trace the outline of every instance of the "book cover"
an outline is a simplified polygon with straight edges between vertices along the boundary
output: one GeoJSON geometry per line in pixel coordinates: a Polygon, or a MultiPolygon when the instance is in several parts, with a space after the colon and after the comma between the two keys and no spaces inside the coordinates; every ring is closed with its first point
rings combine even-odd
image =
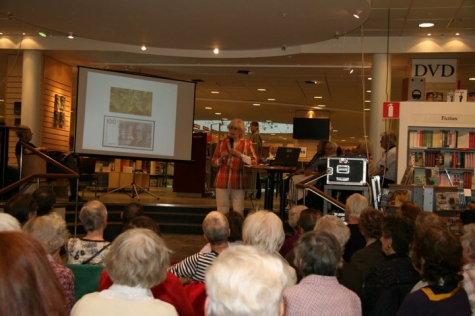
{"type": "Polygon", "coordinates": [[[423,168],[415,168],[414,171],[414,181],[413,181],[415,185],[424,185],[426,184],[425,169],[423,168]]]}

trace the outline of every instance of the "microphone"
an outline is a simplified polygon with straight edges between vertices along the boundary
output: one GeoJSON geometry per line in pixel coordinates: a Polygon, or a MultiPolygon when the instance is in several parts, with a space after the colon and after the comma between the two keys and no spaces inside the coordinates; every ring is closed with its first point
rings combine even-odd
{"type": "Polygon", "coordinates": [[[230,148],[233,149],[234,147],[234,138],[230,137],[229,139],[230,143],[230,148]]]}

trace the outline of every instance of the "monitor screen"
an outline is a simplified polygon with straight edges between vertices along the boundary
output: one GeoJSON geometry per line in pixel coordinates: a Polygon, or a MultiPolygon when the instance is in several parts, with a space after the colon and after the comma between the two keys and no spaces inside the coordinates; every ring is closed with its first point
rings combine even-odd
{"type": "Polygon", "coordinates": [[[330,119],[326,118],[293,118],[293,139],[314,140],[320,140],[329,139],[330,125],[330,119]]]}

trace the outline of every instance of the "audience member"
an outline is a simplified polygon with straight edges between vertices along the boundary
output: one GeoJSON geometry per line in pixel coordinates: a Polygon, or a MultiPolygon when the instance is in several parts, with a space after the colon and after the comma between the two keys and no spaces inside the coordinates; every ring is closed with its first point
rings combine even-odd
{"type": "Polygon", "coordinates": [[[463,265],[462,247],[456,237],[448,230],[435,227],[433,228],[427,228],[416,232],[412,258],[414,267],[418,270],[422,278],[428,285],[408,295],[404,300],[397,315],[471,315],[471,310],[466,291],[464,289],[461,282],[463,278],[460,273],[463,265]]]}
{"type": "Polygon", "coordinates": [[[350,262],[350,260],[353,254],[353,253],[366,246],[366,241],[364,237],[361,233],[359,227],[359,219],[362,211],[368,207],[368,201],[365,197],[358,193],[354,193],[346,200],[345,217],[347,225],[350,230],[350,238],[345,246],[343,258],[346,262],[350,262]]]}
{"type": "MultiPolygon", "coordinates": [[[[186,295],[181,282],[174,274],[167,272],[165,280],[151,288],[152,293],[154,298],[159,299],[174,306],[177,311],[178,315],[183,316],[194,315],[194,310],[186,295]]],[[[158,235],[160,232],[158,224],[150,218],[146,216],[137,216],[131,220],[124,227],[124,231],[136,228],[144,228],[149,229],[158,235]]],[[[110,277],[106,268],[101,272],[101,277],[99,283],[99,291],[100,291],[110,288],[114,283],[110,277]]]]}
{"type": "Polygon", "coordinates": [[[316,312],[323,315],[334,315],[357,316],[361,315],[361,304],[360,300],[356,294],[338,283],[336,276],[337,270],[341,263],[342,249],[336,238],[331,233],[311,231],[303,235],[300,239],[295,249],[295,264],[299,266],[299,270],[303,278],[299,284],[286,288],[284,291],[285,315],[289,316],[296,315],[310,315],[316,312]]]}
{"type": "Polygon", "coordinates": [[[86,203],[82,208],[79,215],[79,218],[86,231],[86,236],[81,238],[72,238],[67,242],[68,263],[77,264],[105,265],[107,256],[109,252],[109,247],[111,243],[104,240],[103,235],[104,228],[107,226],[107,210],[104,204],[99,201],[95,200],[86,203]]]}
{"type": "Polygon", "coordinates": [[[27,194],[19,193],[8,199],[5,205],[5,212],[11,215],[17,219],[21,226],[22,226],[29,220],[37,217],[37,204],[31,195],[27,194]]]}
{"type": "Polygon", "coordinates": [[[56,316],[67,316],[64,294],[61,285],[55,275],[47,258],[47,254],[44,248],[37,239],[22,232],[11,231],[5,232],[0,232],[0,257],[2,262],[0,272],[0,316],[29,316],[33,315],[56,316]]]}
{"type": "MultiPolygon", "coordinates": [[[[240,245],[242,244],[242,230],[244,219],[243,215],[237,212],[231,210],[225,215],[228,220],[230,232],[228,238],[228,246],[230,247],[240,245]]],[[[201,250],[200,252],[205,253],[211,252],[211,246],[208,242],[201,250]]]]}
{"type": "Polygon", "coordinates": [[[284,258],[292,248],[293,249],[294,245],[297,241],[301,235],[299,232],[297,223],[300,217],[302,211],[308,208],[307,206],[303,205],[293,205],[288,212],[288,222],[289,226],[293,229],[294,234],[290,237],[286,238],[282,246],[279,251],[279,252],[284,258]]]}
{"type": "MultiPolygon", "coordinates": [[[[63,153],[59,151],[50,151],[43,147],[37,147],[31,142],[33,134],[28,126],[21,126],[22,128],[15,131],[19,139],[16,145],[15,150],[15,154],[17,158],[18,164],[20,166],[20,157],[22,153],[22,147],[21,140],[34,148],[41,151],[48,156],[73,171],[79,174],[79,170],[76,161],[72,155],[63,153]]],[[[69,201],[73,202],[77,200],[80,202],[85,202],[84,199],[77,195],[77,178],[69,179],[70,189],[70,194],[69,201]]],[[[64,173],[64,171],[53,166],[48,166],[48,171],[58,173],[64,173]]],[[[23,147],[23,155],[29,155],[33,153],[29,150],[23,147]]]]}
{"type": "Polygon", "coordinates": [[[278,252],[284,241],[285,235],[281,219],[275,214],[272,212],[261,210],[247,216],[243,225],[243,244],[253,246],[263,251],[280,259],[284,264],[284,268],[288,281],[287,287],[293,285],[297,282],[296,272],[278,252]]]}
{"type": "Polygon", "coordinates": [[[54,207],[56,203],[56,195],[52,189],[45,187],[40,187],[32,193],[32,196],[36,202],[38,207],[37,212],[37,216],[41,216],[46,215],[53,211],[54,207]]]}
{"type": "Polygon", "coordinates": [[[437,226],[438,227],[447,229],[447,225],[446,224],[441,217],[436,214],[432,212],[421,212],[417,214],[415,222],[415,227],[417,231],[423,227],[433,227],[437,226]]]}
{"type": "Polygon", "coordinates": [[[206,273],[206,291],[208,296],[205,305],[205,315],[210,316],[226,316],[230,315],[251,316],[282,316],[284,309],[282,298],[282,293],[288,281],[284,268],[284,263],[274,256],[253,247],[240,245],[224,251],[206,273]]]}
{"type": "Polygon", "coordinates": [[[366,246],[354,253],[351,258],[350,262],[355,263],[362,274],[364,280],[372,267],[386,260],[386,256],[382,250],[382,245],[380,240],[382,233],[382,227],[381,227],[384,216],[380,211],[372,208],[368,208],[361,213],[359,221],[359,228],[366,241],[366,246]]]}
{"type": "Polygon", "coordinates": [[[20,224],[16,218],[11,215],[7,213],[1,213],[0,211],[0,231],[18,231],[22,230],[20,224]]]}
{"type": "Polygon", "coordinates": [[[229,135],[219,143],[212,158],[212,165],[218,169],[215,181],[216,201],[218,211],[224,214],[229,212],[230,198],[232,201],[232,209],[244,215],[244,194],[247,187],[246,174],[244,165],[257,165],[257,157],[250,140],[244,138],[245,129],[244,122],[240,119],[233,119],[228,125],[229,135]]]}
{"type": "Polygon", "coordinates": [[[375,169],[370,175],[374,176],[378,175],[381,176],[381,187],[388,188],[388,184],[394,184],[396,181],[396,151],[397,140],[396,135],[392,132],[386,132],[381,135],[380,143],[380,147],[384,149],[382,156],[376,164],[375,169]]]}
{"type": "Polygon", "coordinates": [[[104,231],[104,239],[111,242],[124,230],[124,226],[128,223],[134,218],[138,216],[144,215],[143,207],[140,203],[136,202],[131,202],[126,204],[123,210],[120,214],[122,220],[123,226],[112,225],[108,225],[104,231]]]}
{"type": "Polygon", "coordinates": [[[383,219],[382,226],[382,234],[381,238],[382,250],[386,256],[386,260],[371,268],[365,280],[361,298],[363,306],[363,315],[395,315],[404,297],[419,280],[419,276],[412,266],[411,260],[408,255],[409,251],[409,245],[413,242],[414,228],[414,222],[404,216],[388,215],[383,219]]]}
{"type": "Polygon", "coordinates": [[[71,314],[73,316],[88,315],[86,316],[121,315],[178,315],[175,308],[170,304],[153,298],[150,288],[160,283],[166,279],[167,267],[169,263],[169,252],[163,240],[154,232],[148,229],[140,228],[134,228],[126,231],[117,237],[111,247],[107,262],[108,272],[114,283],[110,288],[102,291],[88,294],[79,300],[74,307],[71,314]]]}
{"type": "Polygon", "coordinates": [[[368,160],[368,172],[370,175],[372,171],[373,172],[375,168],[372,153],[373,155],[373,146],[371,142],[370,142],[366,139],[360,139],[355,149],[354,154],[355,156],[364,157],[368,160]]]}
{"type": "Polygon", "coordinates": [[[421,211],[418,205],[415,203],[411,201],[404,201],[399,207],[396,211],[396,214],[408,217],[410,219],[415,222],[417,216],[421,211]]]}
{"type": "Polygon", "coordinates": [[[61,216],[53,212],[48,215],[38,217],[27,222],[23,228],[23,231],[37,238],[45,248],[48,254],[48,259],[54,272],[61,283],[66,300],[66,311],[69,316],[72,308],[75,303],[75,293],[74,276],[73,272],[62,264],[62,259],[60,255],[61,248],[64,247],[69,236],[69,232],[66,223],[61,216]]]}
{"type": "MultiPolygon", "coordinates": [[[[327,232],[334,236],[338,241],[342,250],[343,251],[350,237],[350,231],[349,229],[340,218],[332,215],[325,215],[317,221],[314,230],[318,232],[327,232]]],[[[342,258],[342,264],[337,274],[337,278],[340,284],[341,284],[357,294],[360,294],[363,281],[360,273],[356,265],[356,264],[346,262],[342,258]]]]}
{"type": "Polygon", "coordinates": [[[471,230],[475,231],[475,209],[467,209],[459,214],[459,216],[462,226],[460,230],[461,234],[463,234],[467,231],[471,230]]]}
{"type": "Polygon", "coordinates": [[[463,249],[463,256],[465,264],[462,269],[463,273],[463,286],[468,295],[469,300],[472,312],[472,315],[475,315],[475,232],[471,231],[463,234],[461,241],[461,245],[463,249]]]}
{"type": "Polygon", "coordinates": [[[228,221],[224,215],[217,211],[211,211],[205,218],[202,225],[205,240],[211,244],[211,252],[207,253],[203,253],[199,252],[184,259],[169,268],[170,272],[181,278],[188,278],[200,282],[205,282],[205,271],[214,261],[222,251],[228,248],[229,225],[228,221]]]}

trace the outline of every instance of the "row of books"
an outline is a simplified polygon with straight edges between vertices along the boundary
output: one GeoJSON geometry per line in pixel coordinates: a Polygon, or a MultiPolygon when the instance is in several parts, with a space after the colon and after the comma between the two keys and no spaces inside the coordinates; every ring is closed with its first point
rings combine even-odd
{"type": "Polygon", "coordinates": [[[417,185],[434,185],[460,187],[468,189],[475,189],[475,177],[471,171],[467,171],[459,173],[455,172],[447,171],[442,169],[436,168],[415,168],[413,176],[413,183],[417,185]]]}
{"type": "Polygon", "coordinates": [[[423,147],[428,148],[457,148],[462,149],[475,148],[475,132],[471,131],[442,130],[441,130],[409,130],[409,148],[419,148],[423,147]]]}
{"type": "Polygon", "coordinates": [[[446,151],[424,150],[425,151],[413,151],[409,152],[408,156],[408,166],[417,167],[428,167],[451,168],[456,168],[475,169],[475,152],[446,151]]]}

